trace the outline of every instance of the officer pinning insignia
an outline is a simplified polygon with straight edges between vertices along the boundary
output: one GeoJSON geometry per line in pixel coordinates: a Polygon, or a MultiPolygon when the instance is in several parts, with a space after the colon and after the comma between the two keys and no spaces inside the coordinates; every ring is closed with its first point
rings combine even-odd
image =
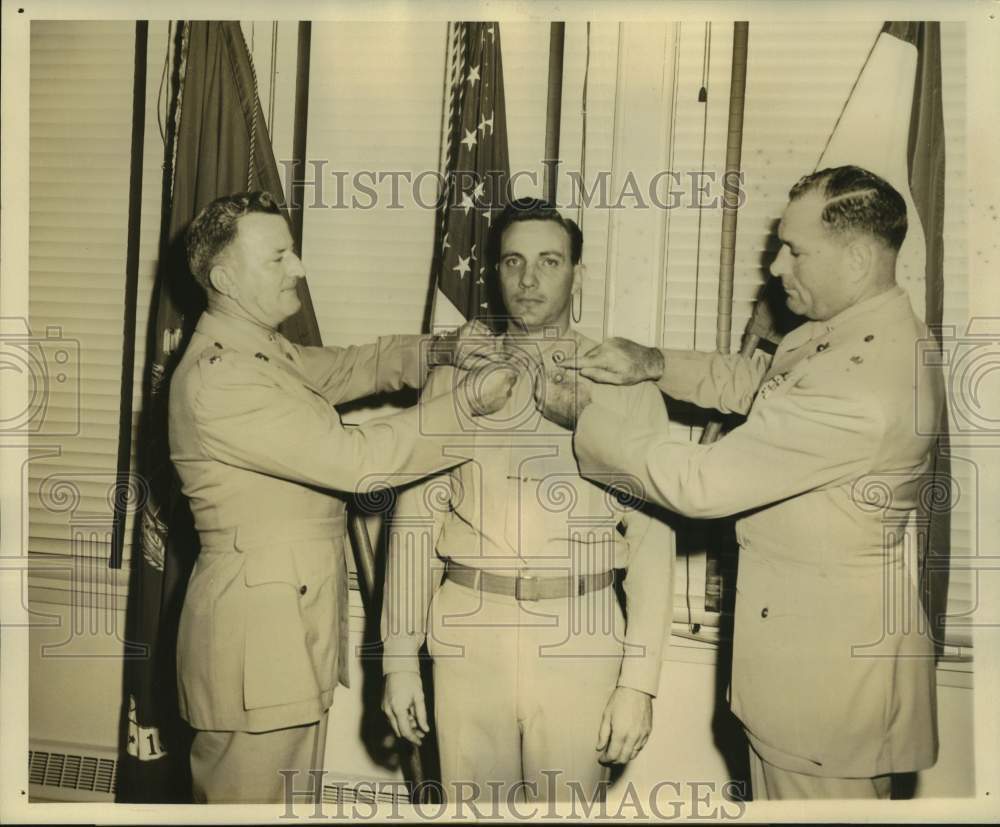
{"type": "Polygon", "coordinates": [[[265,354],[261,352],[257,352],[253,355],[258,359],[269,363],[269,358],[265,354]]]}

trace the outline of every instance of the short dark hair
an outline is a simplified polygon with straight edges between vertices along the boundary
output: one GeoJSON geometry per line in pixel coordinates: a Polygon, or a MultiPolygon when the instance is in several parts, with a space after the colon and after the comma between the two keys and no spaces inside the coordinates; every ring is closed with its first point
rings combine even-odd
{"type": "Polygon", "coordinates": [[[514,223],[525,221],[551,221],[560,225],[568,234],[570,241],[570,251],[571,263],[576,266],[582,258],[583,236],[582,231],[575,221],[562,216],[551,203],[537,198],[524,197],[515,200],[506,206],[492,223],[486,251],[486,263],[494,271],[499,261],[502,237],[505,231],[514,223]]]}
{"type": "Polygon", "coordinates": [[[189,225],[186,234],[186,248],[189,267],[196,280],[206,292],[210,289],[209,275],[218,258],[236,238],[238,220],[244,216],[253,213],[283,215],[279,202],[267,191],[236,193],[218,198],[204,207],[189,225]]]}
{"type": "Polygon", "coordinates": [[[907,214],[905,201],[900,193],[884,179],[865,169],[851,165],[818,170],[801,178],[789,191],[789,198],[793,201],[810,192],[815,192],[827,200],[820,217],[827,230],[838,233],[863,232],[881,241],[897,252],[901,247],[907,231],[907,214]]]}

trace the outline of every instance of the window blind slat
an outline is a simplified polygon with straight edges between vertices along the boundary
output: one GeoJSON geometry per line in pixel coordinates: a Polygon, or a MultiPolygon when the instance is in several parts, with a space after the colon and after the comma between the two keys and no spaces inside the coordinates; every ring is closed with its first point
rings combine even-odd
{"type": "MultiPolygon", "coordinates": [[[[37,21],[32,24],[30,129],[29,324],[35,336],[44,336],[48,327],[60,327],[63,340],[73,344],[79,363],[47,360],[50,387],[45,428],[33,438],[33,444],[59,447],[60,456],[35,459],[29,466],[29,552],[66,553],[72,546],[73,520],[112,515],[105,493],[115,474],[121,375],[121,327],[124,293],[135,24],[127,21],[112,23],[37,21]],[[76,512],[60,512],[42,493],[58,478],[81,492],[76,512]]],[[[76,547],[78,553],[106,555],[106,542],[76,547]]]]}

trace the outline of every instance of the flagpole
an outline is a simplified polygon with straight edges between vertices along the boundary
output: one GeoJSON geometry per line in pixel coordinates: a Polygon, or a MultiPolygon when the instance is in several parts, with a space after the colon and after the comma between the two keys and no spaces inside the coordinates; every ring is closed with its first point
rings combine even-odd
{"type": "Polygon", "coordinates": [[[563,73],[565,30],[565,22],[552,22],[550,26],[550,42],[548,76],[548,89],[543,182],[544,199],[555,205],[557,191],[563,73]]]}
{"type": "MultiPolygon", "coordinates": [[[[718,353],[730,353],[737,221],[738,215],[738,192],[724,185],[718,297],[716,347],[718,353]]],[[[734,22],[734,29],[726,161],[724,184],[740,173],[748,55],[748,22],[734,22]]],[[[701,444],[709,444],[717,440],[721,433],[722,421],[714,418],[702,433],[701,444]]],[[[753,342],[750,354],[760,339],[753,342]]]]}
{"type": "Polygon", "coordinates": [[[136,21],[130,172],[128,225],[125,284],[125,312],[123,326],[123,350],[116,481],[115,486],[112,544],[109,567],[115,569],[122,568],[125,539],[125,526],[128,508],[135,505],[129,502],[130,485],[134,373],[139,269],[139,261],[146,96],[148,21],[136,21]]]}
{"type": "Polygon", "coordinates": [[[293,174],[288,195],[293,241],[301,257],[302,253],[304,215],[304,195],[306,155],[306,141],[308,110],[310,57],[311,53],[311,22],[303,21],[298,24],[293,138],[292,154],[293,158],[292,169],[301,172],[301,178],[293,174]]]}

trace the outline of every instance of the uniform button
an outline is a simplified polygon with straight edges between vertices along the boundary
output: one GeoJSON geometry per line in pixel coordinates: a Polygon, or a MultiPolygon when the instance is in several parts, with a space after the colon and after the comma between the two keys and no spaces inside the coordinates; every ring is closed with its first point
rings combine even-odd
{"type": "Polygon", "coordinates": [[[763,609],[762,607],[761,614],[760,612],[762,618],[767,618],[769,613],[769,611],[768,607],[764,607],[763,609]]]}
{"type": "Polygon", "coordinates": [[[299,590],[300,595],[304,595],[306,594],[308,589],[306,585],[302,585],[299,590]]]}

